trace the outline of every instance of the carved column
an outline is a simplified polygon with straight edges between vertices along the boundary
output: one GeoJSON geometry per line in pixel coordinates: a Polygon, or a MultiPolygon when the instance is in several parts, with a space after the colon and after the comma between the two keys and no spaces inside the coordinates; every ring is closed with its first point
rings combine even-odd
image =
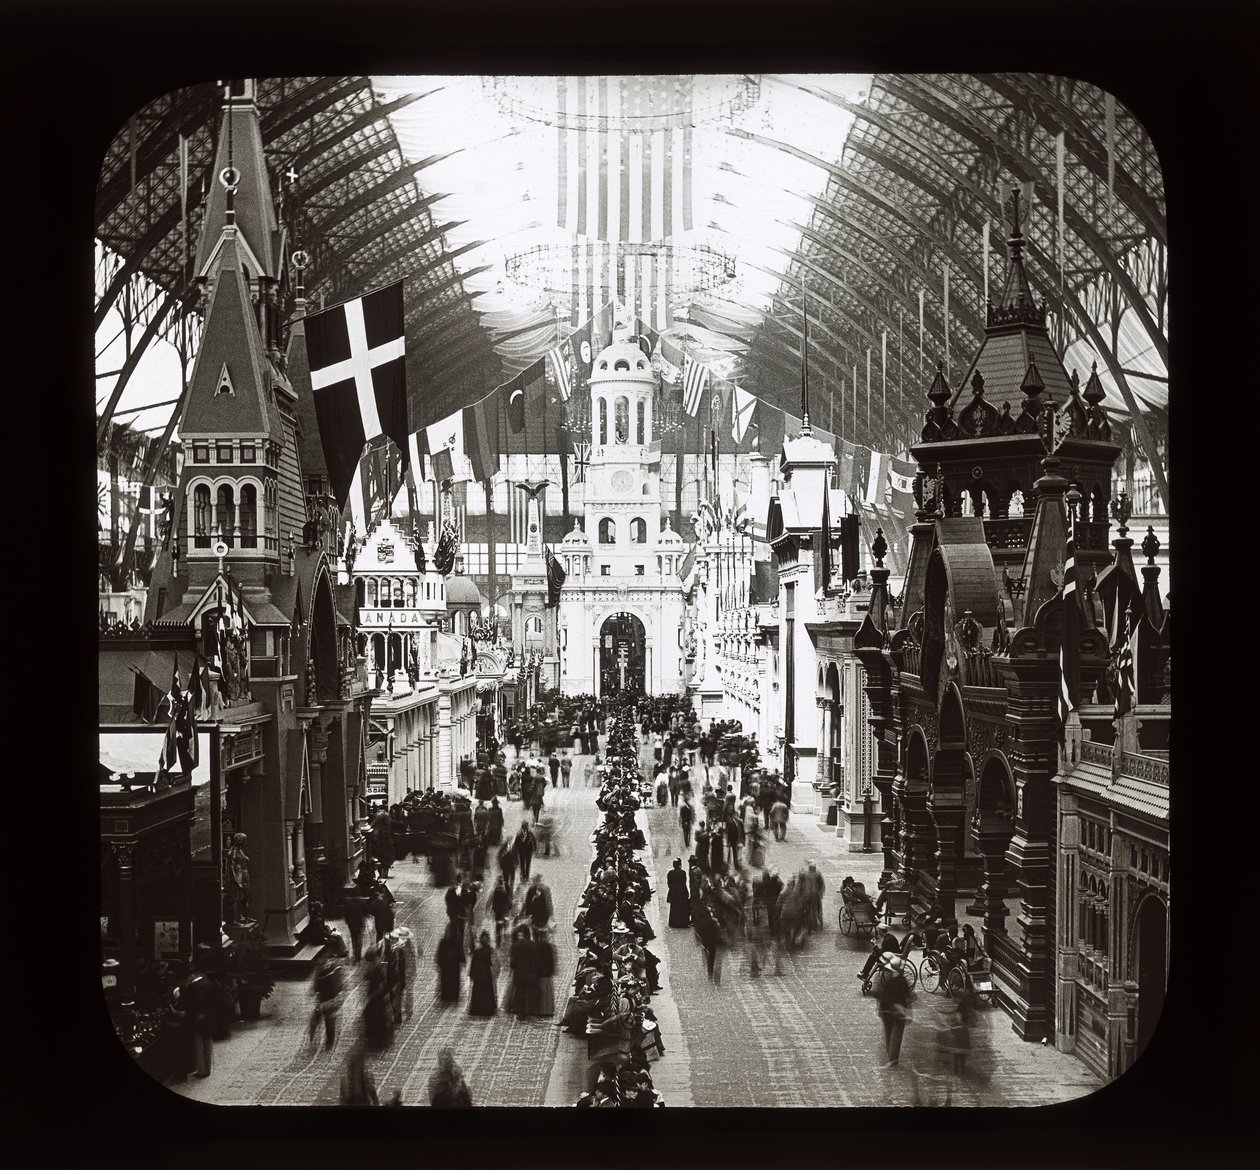
{"type": "Polygon", "coordinates": [[[992,813],[978,812],[972,826],[972,839],[984,858],[984,878],[977,891],[976,901],[983,915],[983,927],[986,932],[1006,932],[1005,922],[1009,912],[1005,904],[1006,890],[1006,851],[1012,836],[1012,823],[1009,817],[999,816],[992,813]]]}
{"type": "Polygon", "coordinates": [[[929,826],[929,814],[927,810],[927,794],[924,789],[903,791],[900,801],[904,816],[900,835],[901,857],[900,877],[912,891],[917,886],[926,863],[930,858],[933,847],[933,833],[929,826]]]}

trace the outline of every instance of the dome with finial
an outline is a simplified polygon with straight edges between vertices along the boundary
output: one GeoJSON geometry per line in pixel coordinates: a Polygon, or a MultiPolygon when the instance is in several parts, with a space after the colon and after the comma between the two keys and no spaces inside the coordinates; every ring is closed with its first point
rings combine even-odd
{"type": "Polygon", "coordinates": [[[657,539],[658,546],[680,546],[685,543],[680,535],[672,529],[669,517],[666,515],[664,527],[657,539]]]}
{"type": "Polygon", "coordinates": [[[561,542],[562,547],[570,549],[591,549],[591,543],[589,538],[582,528],[579,521],[575,520],[573,529],[564,536],[561,542]]]}
{"type": "Polygon", "coordinates": [[[649,358],[635,338],[623,338],[614,341],[598,353],[593,360],[589,380],[592,387],[625,384],[638,388],[655,386],[656,378],[649,358]]]}

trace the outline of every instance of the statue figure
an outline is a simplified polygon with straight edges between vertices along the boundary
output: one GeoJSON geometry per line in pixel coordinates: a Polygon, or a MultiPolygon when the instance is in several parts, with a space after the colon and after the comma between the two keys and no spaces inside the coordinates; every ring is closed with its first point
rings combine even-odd
{"type": "Polygon", "coordinates": [[[227,921],[234,923],[248,923],[250,910],[250,884],[249,859],[245,851],[247,834],[238,832],[233,834],[229,848],[224,857],[224,877],[223,888],[227,921]]]}

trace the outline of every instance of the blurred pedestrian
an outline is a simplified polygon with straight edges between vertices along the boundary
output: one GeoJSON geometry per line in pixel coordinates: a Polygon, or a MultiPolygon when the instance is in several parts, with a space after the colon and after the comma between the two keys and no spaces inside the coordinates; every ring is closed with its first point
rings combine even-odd
{"type": "Polygon", "coordinates": [[[435,961],[439,975],[439,999],[444,1003],[458,1002],[460,991],[461,968],[466,961],[459,927],[451,921],[437,947],[435,961]]]}
{"type": "Polygon", "coordinates": [[[419,950],[411,930],[405,926],[396,928],[397,944],[399,950],[400,974],[403,996],[403,1013],[406,1019],[412,1018],[414,1001],[414,985],[418,969],[419,950]]]}
{"type": "Polygon", "coordinates": [[[535,930],[532,944],[535,975],[534,998],[532,1014],[544,1017],[554,1016],[555,1008],[553,981],[555,969],[555,951],[548,937],[549,932],[544,928],[535,930]]]}
{"type": "Polygon", "coordinates": [[[320,1020],[324,1023],[325,1038],[324,1049],[330,1049],[335,1045],[337,1017],[343,1001],[344,971],[339,961],[334,956],[328,956],[319,964],[312,981],[312,986],[315,1002],[308,1029],[308,1043],[314,1043],[320,1020]]]}
{"type": "Polygon", "coordinates": [[[514,929],[509,958],[511,973],[511,982],[507,999],[507,1009],[521,1018],[532,1013],[536,999],[535,983],[536,979],[535,956],[530,928],[523,924],[514,929]]]}
{"type": "Polygon", "coordinates": [[[503,842],[498,852],[498,859],[500,875],[510,893],[514,886],[517,864],[516,844],[514,839],[512,842],[503,842]]]}
{"type": "Polygon", "coordinates": [[[194,956],[193,968],[174,993],[173,1012],[182,1025],[185,1040],[188,1074],[201,1079],[211,1074],[213,1054],[213,1001],[215,993],[214,985],[201,968],[205,962],[205,952],[199,950],[194,956]]]}
{"type": "Polygon", "coordinates": [[[536,841],[527,821],[523,821],[516,835],[514,846],[517,864],[522,880],[528,880],[536,845],[536,841]]]}
{"type": "Polygon", "coordinates": [[[567,789],[571,786],[572,758],[567,752],[562,758],[561,763],[562,786],[567,789]]]}
{"type": "Polygon", "coordinates": [[[880,960],[887,973],[883,979],[877,995],[878,1010],[883,1026],[888,1062],[884,1067],[897,1067],[905,1025],[909,1019],[910,989],[903,971],[903,962],[900,956],[884,954],[880,960]]]}
{"type": "Polygon", "coordinates": [[[357,1042],[351,1049],[347,1059],[346,1068],[341,1078],[340,1097],[342,1105],[357,1106],[380,1106],[374,1078],[367,1067],[365,1047],[362,1042],[357,1042]]]}
{"type": "Polygon", "coordinates": [[[529,918],[530,924],[535,931],[545,930],[549,928],[553,915],[553,905],[550,891],[540,874],[534,876],[523,898],[522,910],[525,916],[529,918]]]}
{"type": "Polygon", "coordinates": [[[775,840],[781,842],[785,840],[789,811],[787,804],[781,799],[776,799],[771,807],[769,815],[770,825],[773,830],[775,840]]]}
{"type": "Polygon", "coordinates": [[[496,797],[491,797],[491,802],[488,809],[486,827],[486,846],[497,846],[501,843],[504,819],[503,812],[496,797]]]}
{"type": "Polygon", "coordinates": [[[344,915],[351,938],[353,961],[357,964],[361,958],[364,927],[367,910],[367,898],[356,895],[347,895],[344,899],[344,915]]]}
{"type": "Polygon", "coordinates": [[[389,1000],[386,969],[380,958],[382,943],[375,943],[364,952],[365,971],[364,984],[366,995],[363,1012],[363,1022],[364,1038],[369,1045],[379,1049],[387,1046],[393,1037],[393,1020],[389,1000]]]}
{"type": "Polygon", "coordinates": [[[554,750],[550,755],[548,761],[548,768],[551,780],[551,785],[554,790],[557,787],[561,768],[560,761],[554,750]]]}
{"type": "Polygon", "coordinates": [[[494,1016],[497,1012],[497,996],[496,985],[498,973],[498,958],[490,943],[490,937],[488,931],[482,931],[470,961],[469,968],[471,990],[468,1014],[480,1016],[494,1016]]]}
{"type": "Polygon", "coordinates": [[[430,1079],[428,1085],[430,1105],[434,1107],[470,1107],[472,1103],[471,1094],[460,1068],[455,1062],[452,1050],[444,1047],[439,1056],[437,1070],[430,1079]]]}
{"type": "Polygon", "coordinates": [[[490,903],[495,925],[495,947],[501,947],[512,900],[510,892],[502,874],[500,874],[492,891],[490,903]]]}
{"type": "Polygon", "coordinates": [[[687,875],[683,872],[681,859],[675,858],[672,869],[667,874],[669,914],[668,925],[672,927],[685,927],[691,924],[690,898],[687,875]]]}

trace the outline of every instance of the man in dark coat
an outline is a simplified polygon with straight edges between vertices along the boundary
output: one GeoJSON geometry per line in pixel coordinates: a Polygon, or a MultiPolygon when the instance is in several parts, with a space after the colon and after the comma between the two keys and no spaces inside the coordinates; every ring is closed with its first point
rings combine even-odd
{"type": "Polygon", "coordinates": [[[685,927],[691,925],[690,900],[687,875],[683,872],[681,859],[676,858],[673,863],[673,867],[667,874],[669,914],[668,925],[672,927],[685,927]]]}
{"type": "Polygon", "coordinates": [[[900,955],[885,955],[879,960],[888,973],[883,980],[878,991],[878,1011],[883,1025],[888,1061],[887,1067],[897,1066],[903,1034],[909,1011],[910,988],[902,969],[903,963],[900,955]]]}
{"type": "Polygon", "coordinates": [[[491,846],[497,846],[501,843],[504,818],[502,809],[496,797],[491,799],[491,803],[487,811],[486,830],[486,845],[491,846]]]}
{"type": "Polygon", "coordinates": [[[450,925],[455,929],[457,937],[462,940],[465,928],[465,919],[467,903],[466,895],[467,891],[465,880],[462,871],[457,871],[454,884],[449,888],[445,897],[445,905],[450,925]]]}
{"type": "Polygon", "coordinates": [[[701,868],[707,871],[709,867],[711,854],[710,849],[710,835],[706,822],[701,821],[695,832],[695,840],[694,853],[699,862],[701,868]]]}
{"type": "Polygon", "coordinates": [[[460,969],[466,961],[461,937],[454,922],[451,922],[436,949],[435,961],[439,974],[439,997],[442,1002],[449,1003],[458,1001],[460,988],[460,969]]]}
{"type": "Polygon", "coordinates": [[[535,838],[527,822],[523,821],[515,839],[514,846],[520,874],[523,880],[528,880],[535,846],[535,838]]]}
{"type": "Polygon", "coordinates": [[[351,937],[353,960],[356,964],[360,961],[362,953],[363,932],[367,910],[367,898],[356,895],[347,895],[344,899],[344,915],[351,937]]]}
{"type": "Polygon", "coordinates": [[[679,808],[679,821],[682,831],[685,847],[689,847],[691,842],[691,831],[695,813],[694,807],[690,800],[685,800],[679,808]]]}
{"type": "Polygon", "coordinates": [[[502,843],[498,851],[498,860],[500,873],[510,893],[514,886],[518,861],[515,841],[502,843]]]}
{"type": "Polygon", "coordinates": [[[557,787],[560,770],[560,762],[558,756],[552,751],[548,761],[548,768],[550,773],[551,785],[553,789],[557,787]]]}

